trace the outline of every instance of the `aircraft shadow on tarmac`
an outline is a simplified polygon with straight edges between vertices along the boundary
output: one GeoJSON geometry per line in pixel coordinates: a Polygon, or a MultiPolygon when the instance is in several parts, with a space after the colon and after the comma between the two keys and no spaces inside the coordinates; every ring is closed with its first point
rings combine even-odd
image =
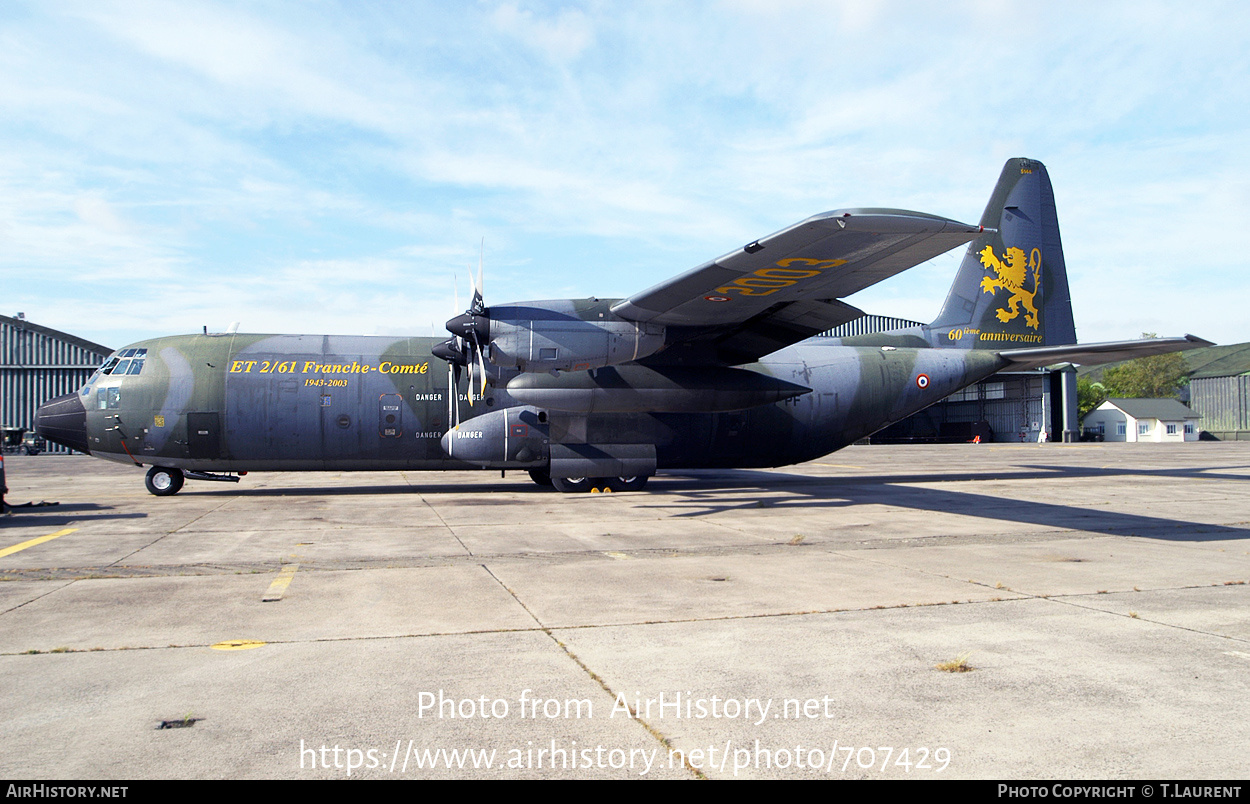
{"type": "Polygon", "coordinates": [[[528,495],[533,494],[549,495],[553,493],[551,489],[528,483],[523,484],[451,483],[424,483],[417,485],[391,485],[345,486],[328,488],[323,486],[258,488],[217,488],[210,490],[188,487],[182,496],[253,497],[322,497],[427,494],[431,495],[472,493],[477,496],[464,504],[481,505],[506,505],[515,504],[513,500],[507,497],[492,498],[487,495],[503,493],[528,495]]]}
{"type": "MultiPolygon", "coordinates": [[[[1205,469],[1104,469],[1043,466],[1024,471],[941,474],[874,475],[847,477],[819,477],[740,470],[711,473],[703,472],[669,478],[684,481],[675,488],[668,483],[656,488],[683,493],[691,499],[658,503],[652,507],[666,509],[689,509],[672,516],[695,517],[763,507],[787,510],[818,507],[837,508],[860,505],[883,505],[1065,529],[1181,541],[1217,541],[1250,538],[1250,529],[1113,511],[1096,508],[1040,502],[945,489],[918,488],[906,484],[930,482],[1018,481],[1108,477],[1127,475],[1194,478],[1203,476],[1205,469]],[[786,499],[769,498],[723,500],[726,492],[754,489],[772,491],[780,487],[796,496],[786,499]]],[[[1242,480],[1247,476],[1220,474],[1217,479],[1242,480]]]]}
{"type": "MultiPolygon", "coordinates": [[[[1214,541],[1250,538],[1250,529],[1071,505],[1065,505],[946,489],[918,488],[909,484],[991,481],[1030,482],[1069,479],[1102,479],[1132,477],[1192,479],[1249,480],[1250,474],[1232,472],[1250,467],[1221,467],[1216,472],[1203,467],[1164,468],[1086,467],[1031,465],[1005,471],[925,472],[847,476],[809,475],[759,470],[696,470],[663,474],[653,478],[644,507],[666,510],[676,517],[694,517],[763,507],[776,509],[837,508],[859,505],[885,505],[1047,527],[1179,541],[1214,541]],[[785,499],[772,496],[779,490],[795,495],[785,499]],[[770,495],[744,499],[743,492],[770,495]],[[666,495],[682,495],[685,499],[671,499],[666,495]]],[[[512,505],[512,494],[552,494],[550,490],[533,484],[447,483],[410,485],[225,489],[197,492],[213,496],[277,497],[292,496],[449,495],[474,494],[460,503],[445,500],[442,504],[485,505],[512,505]],[[492,497],[503,491],[510,496],[492,497]]]]}
{"type": "Polygon", "coordinates": [[[13,509],[10,525],[27,524],[37,521],[39,525],[52,527],[91,521],[110,521],[147,518],[148,514],[140,512],[132,513],[108,513],[116,510],[111,506],[89,503],[75,503],[71,504],[55,503],[43,506],[37,504],[27,507],[23,504],[9,504],[13,509]]]}

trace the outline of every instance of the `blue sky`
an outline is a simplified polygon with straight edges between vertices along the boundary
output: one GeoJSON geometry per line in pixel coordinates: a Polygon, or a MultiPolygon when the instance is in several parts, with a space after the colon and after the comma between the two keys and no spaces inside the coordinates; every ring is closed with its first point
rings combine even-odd
{"type": "MultiPolygon", "coordinates": [[[[630,294],[821,210],[890,205],[976,222],[1005,158],[1024,155],[1045,161],[1054,182],[1081,341],[1191,332],[1222,343],[1250,340],[1243,230],[1250,215],[1247,121],[1250,98],[1250,11],[1235,3],[764,2],[150,3],[3,3],[0,17],[0,310],[113,346],[156,335],[223,329],[236,320],[244,331],[427,335],[453,314],[453,272],[466,302],[468,269],[485,239],[486,302],[630,294]]],[[[957,250],[851,298],[868,312],[929,320],[936,314],[959,261],[957,250]]]]}

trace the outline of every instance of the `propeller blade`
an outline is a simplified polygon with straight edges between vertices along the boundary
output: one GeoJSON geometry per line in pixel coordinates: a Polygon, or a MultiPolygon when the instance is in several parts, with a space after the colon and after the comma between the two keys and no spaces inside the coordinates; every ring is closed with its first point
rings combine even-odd
{"type": "Polygon", "coordinates": [[[448,374],[447,378],[448,384],[448,417],[447,424],[449,430],[454,426],[453,421],[454,390],[453,381],[453,364],[448,361],[448,374]]]}
{"type": "Polygon", "coordinates": [[[484,397],[485,393],[487,376],[484,358],[483,351],[480,345],[477,346],[477,355],[479,360],[481,371],[481,396],[484,397]]]}
{"type": "Polygon", "coordinates": [[[478,283],[474,281],[474,278],[471,263],[468,269],[472,293],[470,305],[466,312],[470,314],[474,314],[482,309],[483,296],[478,283]]]}
{"type": "Polygon", "coordinates": [[[454,382],[452,390],[452,397],[454,401],[455,426],[459,425],[461,421],[458,393],[458,389],[460,380],[460,364],[454,365],[454,382]]]}

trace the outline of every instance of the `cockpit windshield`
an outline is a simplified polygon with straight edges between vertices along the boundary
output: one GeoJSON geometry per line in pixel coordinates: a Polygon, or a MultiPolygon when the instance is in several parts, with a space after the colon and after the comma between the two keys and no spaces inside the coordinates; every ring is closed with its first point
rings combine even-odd
{"type": "Polygon", "coordinates": [[[101,369],[101,373],[105,375],[138,375],[142,370],[147,352],[147,348],[128,348],[111,357],[101,369]]]}
{"type": "Polygon", "coordinates": [[[140,374],[144,366],[147,352],[147,348],[127,348],[116,353],[108,358],[102,366],[90,377],[81,390],[81,395],[86,396],[90,394],[91,387],[103,376],[121,377],[140,374]]]}

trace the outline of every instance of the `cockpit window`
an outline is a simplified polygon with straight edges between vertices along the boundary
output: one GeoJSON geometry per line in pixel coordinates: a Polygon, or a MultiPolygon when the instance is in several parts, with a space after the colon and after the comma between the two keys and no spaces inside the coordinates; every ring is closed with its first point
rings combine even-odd
{"type": "Polygon", "coordinates": [[[128,348],[110,358],[100,370],[102,375],[132,375],[139,374],[142,369],[147,350],[146,348],[128,348]]]}
{"type": "Polygon", "coordinates": [[[121,387],[101,387],[97,389],[97,409],[117,409],[120,407],[121,387]]]}
{"type": "MultiPolygon", "coordinates": [[[[108,358],[105,362],[87,381],[79,393],[84,397],[90,397],[92,386],[104,375],[121,376],[128,376],[139,375],[143,369],[147,352],[147,348],[127,348],[116,353],[108,358]]],[[[104,389],[98,389],[97,402],[98,408],[117,407],[117,399],[113,400],[115,404],[109,404],[104,389]]]]}

